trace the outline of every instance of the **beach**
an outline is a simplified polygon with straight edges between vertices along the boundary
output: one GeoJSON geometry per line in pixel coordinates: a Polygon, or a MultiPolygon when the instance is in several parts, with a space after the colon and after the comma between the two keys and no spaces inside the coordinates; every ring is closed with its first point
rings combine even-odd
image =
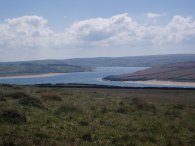
{"type": "Polygon", "coordinates": [[[169,81],[155,80],[148,80],[146,81],[126,81],[129,83],[136,83],[140,84],[155,85],[163,85],[178,86],[186,86],[187,88],[187,86],[191,87],[195,87],[195,82],[183,82],[169,81]]]}
{"type": "Polygon", "coordinates": [[[9,76],[0,76],[0,79],[12,79],[27,78],[36,78],[49,77],[59,75],[65,74],[63,73],[48,73],[46,74],[42,74],[28,75],[23,75],[9,76]]]}

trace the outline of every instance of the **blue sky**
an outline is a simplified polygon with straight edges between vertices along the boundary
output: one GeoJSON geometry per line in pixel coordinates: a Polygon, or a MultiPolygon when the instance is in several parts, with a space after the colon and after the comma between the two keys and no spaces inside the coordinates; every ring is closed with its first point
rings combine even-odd
{"type": "Polygon", "coordinates": [[[125,0],[121,1],[117,0],[39,0],[0,0],[0,61],[28,60],[35,59],[60,58],[58,59],[77,57],[117,56],[132,56],[139,55],[162,54],[191,53],[195,53],[195,43],[194,39],[195,33],[195,0],[125,0]]]}
{"type": "Polygon", "coordinates": [[[114,15],[119,14],[126,12],[130,15],[139,16],[149,12],[162,13],[168,13],[171,17],[172,15],[195,16],[195,0],[121,0],[123,1],[115,0],[57,0],[0,0],[0,17],[1,21],[8,18],[13,18],[26,15],[36,15],[41,16],[49,20],[51,26],[55,29],[59,30],[59,29],[65,29],[62,27],[69,25],[76,20],[80,20],[85,19],[99,17],[110,17],[114,15]],[[68,19],[64,19],[65,16],[68,19]]]}

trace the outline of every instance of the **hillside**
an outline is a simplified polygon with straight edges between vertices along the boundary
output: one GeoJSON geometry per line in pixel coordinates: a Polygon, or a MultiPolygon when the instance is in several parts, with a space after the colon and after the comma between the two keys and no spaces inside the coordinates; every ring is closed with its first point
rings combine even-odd
{"type": "Polygon", "coordinates": [[[188,61],[195,61],[195,54],[176,54],[174,55],[161,55],[141,56],[119,57],[109,57],[87,58],[83,58],[65,59],[53,60],[55,59],[45,60],[26,61],[14,62],[1,62],[0,65],[0,76],[21,75],[35,74],[56,73],[78,72],[87,71],[91,71],[92,68],[97,67],[109,67],[107,66],[114,67],[151,67],[166,64],[181,62],[188,61]]]}
{"type": "Polygon", "coordinates": [[[138,56],[120,57],[107,57],[89,58],[83,58],[69,59],[63,60],[68,64],[82,66],[102,67],[106,67],[109,66],[114,67],[112,66],[123,67],[150,67],[159,65],[168,64],[179,62],[195,61],[195,54],[175,54],[171,55],[158,55],[142,56],[138,56]]]}
{"type": "Polygon", "coordinates": [[[142,80],[140,81],[147,80],[161,80],[178,81],[195,82],[195,62],[179,62],[181,63],[177,63],[171,64],[158,66],[147,69],[133,73],[124,75],[110,76],[103,78],[106,80],[112,80],[116,81],[120,80],[125,81],[137,81],[142,80]]]}
{"type": "Polygon", "coordinates": [[[0,63],[0,76],[4,76],[19,75],[28,75],[37,74],[54,73],[59,73],[76,72],[88,71],[91,69],[88,67],[84,67],[73,65],[69,65],[63,62],[59,61],[29,61],[25,62],[18,62],[4,63],[0,63]]]}

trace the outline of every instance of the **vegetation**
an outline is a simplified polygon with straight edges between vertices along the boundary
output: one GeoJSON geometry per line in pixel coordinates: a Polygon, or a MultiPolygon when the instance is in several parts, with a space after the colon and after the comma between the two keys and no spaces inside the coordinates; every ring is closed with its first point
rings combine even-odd
{"type": "Polygon", "coordinates": [[[185,90],[179,89],[175,90],[155,89],[116,89],[94,88],[53,88],[26,86],[12,86],[0,85],[0,146],[62,146],[66,145],[91,146],[107,146],[111,145],[132,146],[194,146],[195,142],[195,90],[185,90]],[[13,96],[15,94],[18,96],[13,96]]]}
{"type": "Polygon", "coordinates": [[[151,67],[161,65],[174,63],[178,62],[182,62],[195,61],[195,54],[172,54],[168,55],[156,55],[142,56],[138,56],[120,57],[106,57],[88,58],[69,59],[63,60],[67,63],[73,65],[83,66],[100,67],[106,67],[110,66],[117,67],[140,67],[151,67]]]}
{"type": "Polygon", "coordinates": [[[58,73],[77,72],[90,71],[95,67],[101,67],[105,66],[106,67],[110,66],[113,67],[113,66],[118,67],[150,67],[167,64],[179,62],[184,61],[195,61],[195,54],[177,54],[173,55],[159,55],[141,56],[119,57],[110,57],[88,58],[78,58],[74,59],[54,60],[40,60],[34,61],[12,62],[1,62],[0,65],[0,76],[4,76],[23,75],[41,74],[50,73],[58,73]]]}
{"type": "Polygon", "coordinates": [[[150,68],[132,73],[123,75],[113,75],[103,78],[106,80],[112,80],[119,81],[117,80],[128,81],[126,80],[130,81],[149,80],[166,80],[171,81],[190,82],[195,82],[195,62],[178,62],[180,63],[175,63],[171,64],[158,66],[150,68]]]}
{"type": "Polygon", "coordinates": [[[26,116],[23,114],[19,112],[15,109],[5,109],[3,110],[2,110],[0,114],[0,118],[1,122],[13,124],[18,124],[27,122],[26,121],[26,116]]]}
{"type": "Polygon", "coordinates": [[[5,76],[22,75],[30,75],[37,74],[54,73],[61,73],[74,72],[78,72],[89,71],[92,69],[89,67],[84,67],[73,65],[69,65],[61,61],[50,61],[45,60],[41,61],[33,61],[19,62],[1,63],[0,64],[0,76],[5,76]]]}

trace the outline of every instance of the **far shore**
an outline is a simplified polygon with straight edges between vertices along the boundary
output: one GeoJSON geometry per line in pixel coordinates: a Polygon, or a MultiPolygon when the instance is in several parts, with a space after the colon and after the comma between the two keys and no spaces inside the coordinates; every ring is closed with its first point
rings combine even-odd
{"type": "Polygon", "coordinates": [[[182,86],[191,87],[195,87],[195,82],[183,82],[169,81],[155,80],[148,80],[146,81],[126,81],[124,82],[133,83],[143,84],[152,85],[162,85],[177,86],[182,86]]]}
{"type": "Polygon", "coordinates": [[[40,74],[26,75],[21,75],[7,76],[0,76],[0,79],[12,79],[27,78],[36,78],[49,77],[59,75],[65,74],[63,73],[47,73],[45,74],[40,74]]]}
{"type": "MultiPolygon", "coordinates": [[[[145,81],[125,81],[123,82],[132,83],[144,84],[151,85],[163,85],[168,86],[166,85],[171,86],[180,86],[191,87],[195,87],[195,82],[183,82],[171,81],[155,80],[147,80],[145,81]]],[[[49,77],[53,76],[62,75],[66,73],[47,73],[45,74],[37,74],[22,75],[6,76],[0,76],[0,79],[19,79],[32,78],[36,78],[49,77]]]]}

